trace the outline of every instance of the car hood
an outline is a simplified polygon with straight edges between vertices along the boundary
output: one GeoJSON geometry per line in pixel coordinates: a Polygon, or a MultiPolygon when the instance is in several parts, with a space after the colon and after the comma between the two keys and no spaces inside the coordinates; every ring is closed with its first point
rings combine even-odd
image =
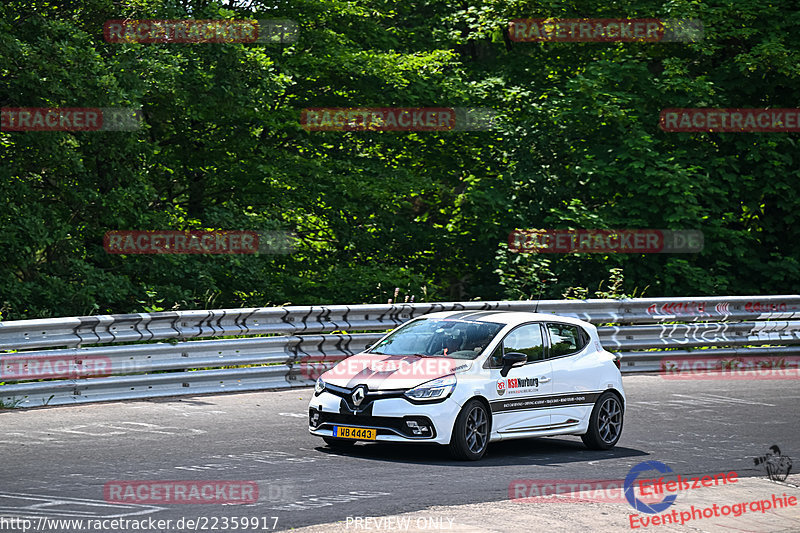
{"type": "Polygon", "coordinates": [[[342,387],[351,388],[360,384],[366,384],[370,390],[386,390],[409,389],[421,384],[450,374],[464,372],[472,367],[473,361],[441,357],[429,357],[401,355],[383,355],[362,353],[350,357],[340,362],[333,368],[322,374],[321,378],[327,383],[342,387]]]}

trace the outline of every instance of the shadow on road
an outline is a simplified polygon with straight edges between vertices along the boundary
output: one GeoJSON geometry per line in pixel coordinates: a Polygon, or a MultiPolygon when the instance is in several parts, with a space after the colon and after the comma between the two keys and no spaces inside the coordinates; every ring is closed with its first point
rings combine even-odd
{"type": "Polygon", "coordinates": [[[416,464],[479,467],[489,467],[509,465],[554,465],[578,462],[598,461],[628,457],[645,457],[649,454],[640,450],[618,446],[608,451],[596,451],[587,449],[580,440],[571,440],[560,438],[529,438],[490,444],[486,454],[481,461],[458,461],[451,458],[446,446],[406,443],[371,443],[357,444],[347,449],[334,449],[323,445],[316,448],[320,453],[387,462],[416,464]]]}

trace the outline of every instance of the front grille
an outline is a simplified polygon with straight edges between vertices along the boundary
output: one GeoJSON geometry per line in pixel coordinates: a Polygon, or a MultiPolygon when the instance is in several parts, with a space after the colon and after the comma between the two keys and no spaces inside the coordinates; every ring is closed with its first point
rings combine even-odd
{"type": "Polygon", "coordinates": [[[368,388],[364,399],[357,408],[352,401],[352,394],[355,388],[348,388],[336,386],[328,384],[325,390],[330,393],[343,399],[351,410],[365,410],[371,403],[380,399],[395,398],[404,398],[404,390],[388,390],[370,391],[368,388]]]}

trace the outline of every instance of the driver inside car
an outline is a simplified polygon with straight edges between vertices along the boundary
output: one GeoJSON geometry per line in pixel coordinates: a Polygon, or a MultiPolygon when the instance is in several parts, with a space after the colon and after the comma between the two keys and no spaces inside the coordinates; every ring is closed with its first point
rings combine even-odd
{"type": "Polygon", "coordinates": [[[448,355],[460,350],[461,346],[461,342],[460,338],[456,337],[449,337],[446,342],[446,347],[442,355],[448,355]]]}
{"type": "Polygon", "coordinates": [[[463,343],[461,336],[461,332],[457,331],[450,331],[447,335],[444,340],[444,345],[442,355],[446,356],[451,354],[460,350],[463,343]]]}

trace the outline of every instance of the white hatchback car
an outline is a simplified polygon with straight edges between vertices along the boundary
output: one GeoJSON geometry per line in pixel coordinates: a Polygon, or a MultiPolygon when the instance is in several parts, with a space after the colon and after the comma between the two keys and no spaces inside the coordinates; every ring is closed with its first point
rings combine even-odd
{"type": "Polygon", "coordinates": [[[625,400],[618,358],[601,347],[595,326],[577,319],[549,314],[495,311],[437,312],[408,321],[359,354],[349,357],[319,377],[309,405],[309,430],[333,447],[345,447],[360,441],[427,442],[448,445],[454,458],[476,460],[483,456],[490,442],[517,438],[580,434],[585,445],[593,449],[611,449],[621,437],[625,400]]]}

